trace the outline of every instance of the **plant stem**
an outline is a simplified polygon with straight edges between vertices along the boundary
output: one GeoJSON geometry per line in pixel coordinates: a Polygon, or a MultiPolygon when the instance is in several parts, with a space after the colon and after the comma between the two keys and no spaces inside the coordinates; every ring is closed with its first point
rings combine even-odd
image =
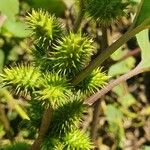
{"type": "Polygon", "coordinates": [[[101,27],[102,33],[102,40],[101,51],[106,51],[106,50],[108,47],[108,40],[107,27],[103,26],[101,27]]]}
{"type": "Polygon", "coordinates": [[[91,124],[91,129],[90,134],[92,141],[96,147],[97,143],[96,145],[97,133],[97,131],[99,123],[100,109],[101,102],[99,98],[98,102],[97,100],[94,105],[93,116],[91,124]]]}
{"type": "Polygon", "coordinates": [[[13,141],[13,134],[14,136],[13,131],[11,127],[8,119],[6,113],[5,115],[5,111],[1,104],[0,105],[0,121],[1,121],[3,125],[7,135],[10,141],[13,141]]]}
{"type": "Polygon", "coordinates": [[[143,23],[132,30],[127,32],[115,42],[104,51],[101,53],[84,69],[72,80],[72,84],[75,86],[76,85],[80,82],[90,73],[96,68],[100,66],[107,58],[109,58],[112,53],[113,53],[121,46],[134,36],[141,31],[147,28],[148,28],[150,27],[146,24],[148,24],[150,20],[148,19],[143,22],[143,23]]]}
{"type": "Polygon", "coordinates": [[[115,80],[110,82],[107,86],[102,89],[95,94],[88,98],[85,102],[85,104],[91,105],[95,102],[100,98],[110,91],[111,90],[116,86],[122,82],[127,80],[132,77],[141,73],[145,71],[143,69],[139,64],[137,67],[125,74],[121,76],[115,80]]]}
{"type": "MultiPolygon", "coordinates": [[[[99,123],[100,109],[100,107],[101,103],[100,98],[94,105],[93,117],[91,125],[91,138],[93,142],[96,146],[97,131],[99,123]]],[[[107,28],[103,26],[102,27],[102,44],[104,45],[101,45],[101,50],[102,52],[106,50],[108,46],[108,41],[107,32],[107,28]]]]}
{"type": "Polygon", "coordinates": [[[52,109],[49,105],[48,108],[45,109],[42,120],[41,125],[39,130],[39,134],[37,138],[32,145],[29,150],[40,150],[41,149],[41,145],[45,136],[47,132],[52,119],[52,109]]]}
{"type": "Polygon", "coordinates": [[[77,32],[80,27],[82,20],[84,16],[85,11],[84,10],[84,0],[80,0],[79,5],[80,8],[78,16],[76,22],[75,20],[74,30],[73,28],[74,32],[74,33],[78,33],[77,32]]]}
{"type": "Polygon", "coordinates": [[[12,96],[9,91],[5,89],[2,89],[0,90],[2,95],[7,99],[8,105],[9,103],[11,107],[16,110],[16,111],[20,116],[23,120],[24,119],[30,120],[28,116],[21,106],[20,106],[12,96]]]}
{"type": "Polygon", "coordinates": [[[133,29],[136,25],[138,17],[139,17],[141,11],[144,1],[145,0],[141,0],[139,5],[137,9],[136,15],[131,26],[129,30],[133,29]]]}

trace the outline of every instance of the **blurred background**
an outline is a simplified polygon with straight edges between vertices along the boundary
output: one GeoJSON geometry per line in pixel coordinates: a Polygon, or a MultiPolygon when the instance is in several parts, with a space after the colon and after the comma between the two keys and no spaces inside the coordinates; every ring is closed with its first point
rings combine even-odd
{"type": "MultiPolygon", "coordinates": [[[[97,128],[96,144],[97,144],[100,150],[150,150],[150,73],[143,73],[117,86],[102,99],[100,105],[100,113],[97,128]]],[[[3,68],[7,66],[13,66],[18,63],[28,63],[32,62],[32,56],[30,52],[32,41],[28,38],[30,35],[30,30],[27,29],[25,22],[25,15],[33,9],[43,9],[59,17],[64,26],[68,31],[72,29],[78,12],[78,6],[76,0],[0,0],[0,72],[2,72],[3,68]]],[[[23,97],[16,96],[13,92],[3,91],[0,86],[0,147],[17,139],[23,139],[29,141],[29,143],[35,138],[35,130],[30,130],[24,126],[22,119],[27,119],[26,108],[28,104],[23,97]]],[[[110,76],[115,78],[133,69],[140,61],[140,49],[135,38],[133,38],[114,53],[109,60],[103,64],[103,68],[108,74],[110,76]]],[[[136,11],[139,0],[130,0],[130,5],[126,17],[123,17],[109,27],[107,32],[109,44],[111,44],[127,31],[131,24],[132,20],[132,16],[136,11]]],[[[82,23],[82,32],[95,40],[95,45],[99,51],[102,44],[101,36],[102,34],[100,25],[86,16],[82,23]]],[[[81,124],[81,128],[89,132],[92,120],[93,112],[93,107],[90,107],[83,117],[83,121],[81,124]]]]}

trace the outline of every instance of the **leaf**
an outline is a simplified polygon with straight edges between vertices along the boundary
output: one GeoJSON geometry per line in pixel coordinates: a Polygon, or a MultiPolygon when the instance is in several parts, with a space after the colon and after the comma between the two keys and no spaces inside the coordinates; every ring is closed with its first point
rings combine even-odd
{"type": "Polygon", "coordinates": [[[129,107],[134,104],[136,103],[136,99],[134,98],[132,94],[129,93],[127,94],[122,97],[120,97],[120,101],[123,106],[125,107],[129,107]]]}
{"type": "Polygon", "coordinates": [[[127,49],[125,50],[124,51],[122,47],[119,48],[119,49],[114,52],[111,56],[112,59],[116,61],[120,59],[126,54],[127,54],[128,50],[127,49]]]}
{"type": "Polygon", "coordinates": [[[126,73],[132,69],[135,65],[135,61],[134,57],[130,57],[126,59],[113,65],[109,68],[108,75],[112,77],[118,75],[120,75],[126,73]]]}
{"type": "Polygon", "coordinates": [[[136,35],[138,43],[141,49],[141,61],[140,65],[144,68],[150,67],[150,49],[149,34],[149,30],[147,29],[145,30],[144,30],[136,35]]]}
{"type": "Polygon", "coordinates": [[[122,112],[113,105],[111,105],[111,104],[107,106],[106,115],[107,120],[110,122],[117,122],[121,120],[123,116],[122,112]]]}
{"type": "Polygon", "coordinates": [[[16,61],[18,58],[18,54],[22,53],[23,51],[24,50],[19,48],[21,47],[17,46],[14,46],[10,51],[10,52],[7,58],[9,61],[16,61]]]}
{"type": "Polygon", "coordinates": [[[17,37],[21,38],[26,37],[31,33],[29,32],[31,31],[27,30],[27,25],[26,24],[19,21],[7,20],[4,24],[4,26],[3,27],[14,36],[17,37]]]}
{"type": "Polygon", "coordinates": [[[129,107],[137,102],[136,101],[136,100],[133,95],[128,92],[128,90],[125,90],[124,84],[119,84],[119,85],[114,88],[113,87],[113,92],[115,92],[118,96],[119,102],[125,107],[129,107]]]}
{"type": "Polygon", "coordinates": [[[14,19],[14,16],[19,13],[19,1],[17,0],[0,0],[0,11],[8,17],[6,18],[8,18],[11,19],[9,18],[14,19]]]}
{"type": "Polygon", "coordinates": [[[14,143],[5,147],[5,150],[25,150],[29,149],[29,144],[25,143],[21,142],[23,143],[19,142],[21,143],[17,142],[19,143],[14,143]]]}
{"type": "Polygon", "coordinates": [[[3,68],[5,56],[3,50],[0,49],[0,71],[1,73],[3,68]]]}
{"type": "Polygon", "coordinates": [[[124,95],[125,95],[126,91],[126,90],[123,83],[120,84],[115,87],[114,87],[112,91],[118,95],[120,97],[124,95]]]}
{"type": "Polygon", "coordinates": [[[0,141],[6,133],[6,132],[2,123],[0,121],[0,141]]]}
{"type": "Polygon", "coordinates": [[[144,150],[150,150],[150,146],[144,146],[144,150]]]}
{"type": "Polygon", "coordinates": [[[5,29],[16,37],[21,37],[21,38],[25,37],[29,35],[29,31],[26,30],[26,28],[27,28],[25,24],[19,21],[16,21],[16,16],[19,12],[19,1],[17,0],[0,0],[0,12],[2,12],[2,14],[6,15],[7,18],[4,24],[3,23],[3,28],[5,29]]]}
{"type": "Polygon", "coordinates": [[[109,124],[109,131],[115,135],[115,139],[117,146],[122,147],[122,146],[123,142],[122,144],[124,137],[125,139],[125,134],[123,126],[123,122],[122,121],[123,115],[121,111],[113,105],[108,105],[107,108],[106,113],[106,117],[109,124]]]}
{"type": "Polygon", "coordinates": [[[63,0],[29,0],[27,1],[30,5],[30,6],[36,9],[42,8],[42,9],[50,12],[51,13],[57,15],[55,16],[60,16],[64,15],[64,14],[66,7],[65,2],[64,4],[63,0]]]}
{"type": "Polygon", "coordinates": [[[141,0],[131,0],[131,2],[140,3],[141,0]]]}
{"type": "Polygon", "coordinates": [[[7,18],[7,16],[5,15],[0,15],[0,30],[1,28],[2,27],[4,23],[7,18]]]}
{"type": "MultiPolygon", "coordinates": [[[[138,26],[139,25],[147,19],[149,18],[150,19],[150,0],[141,0],[141,2],[142,6],[139,15],[138,13],[138,17],[136,21],[136,26],[138,26]]],[[[149,22],[150,25],[150,20],[149,22]]]]}
{"type": "MultiPolygon", "coordinates": [[[[132,69],[135,65],[135,61],[134,57],[130,57],[120,62],[118,62],[110,67],[108,73],[108,75],[112,77],[118,75],[126,73],[132,69]]],[[[122,47],[120,48],[111,55],[111,58],[116,61],[120,59],[128,53],[128,50],[127,49],[123,50],[122,47]]]]}

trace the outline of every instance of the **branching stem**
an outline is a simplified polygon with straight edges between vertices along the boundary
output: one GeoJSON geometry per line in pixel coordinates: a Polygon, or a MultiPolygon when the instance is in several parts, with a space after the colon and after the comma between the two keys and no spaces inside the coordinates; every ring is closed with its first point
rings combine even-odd
{"type": "Polygon", "coordinates": [[[107,86],[102,89],[95,94],[88,98],[85,102],[85,104],[91,105],[97,101],[98,99],[102,97],[116,86],[122,82],[127,80],[132,77],[141,73],[145,71],[143,69],[139,64],[137,67],[125,74],[121,76],[115,80],[111,81],[110,82],[107,86]]]}
{"type": "Polygon", "coordinates": [[[29,150],[40,150],[41,149],[41,145],[44,138],[48,130],[49,126],[51,122],[52,116],[52,109],[49,105],[49,107],[45,109],[42,120],[41,125],[39,130],[39,134],[37,138],[32,145],[29,150]]]}
{"type": "Polygon", "coordinates": [[[145,29],[150,27],[150,26],[146,25],[150,22],[150,19],[148,19],[143,22],[143,23],[132,30],[127,32],[115,42],[104,51],[101,53],[92,61],[91,62],[87,67],[83,70],[72,80],[72,84],[75,86],[76,85],[80,82],[90,73],[96,68],[100,66],[106,59],[110,57],[110,55],[116,51],[116,50],[130,39],[136,35],[136,34],[145,29]]]}
{"type": "MultiPolygon", "coordinates": [[[[91,125],[91,138],[93,142],[96,146],[96,142],[97,132],[99,120],[100,118],[99,119],[100,113],[100,107],[101,103],[100,99],[96,101],[94,105],[93,117],[91,125]]],[[[108,46],[108,41],[107,32],[107,28],[103,26],[102,27],[102,41],[101,50],[102,52],[106,50],[108,46]]]]}

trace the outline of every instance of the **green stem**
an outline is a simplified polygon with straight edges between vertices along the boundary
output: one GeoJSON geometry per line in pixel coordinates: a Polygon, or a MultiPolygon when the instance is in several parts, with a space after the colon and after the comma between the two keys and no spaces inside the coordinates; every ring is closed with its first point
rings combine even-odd
{"type": "Polygon", "coordinates": [[[106,51],[106,50],[108,47],[108,40],[107,27],[103,26],[101,27],[102,33],[102,42],[101,49],[102,51],[106,51]]]}
{"type": "Polygon", "coordinates": [[[6,89],[2,89],[0,90],[2,94],[7,100],[11,107],[16,110],[16,111],[20,116],[23,120],[24,119],[30,120],[30,119],[27,114],[19,104],[17,104],[16,100],[15,100],[9,92],[9,91],[6,90],[6,89]]]}
{"type": "Polygon", "coordinates": [[[4,109],[0,103],[0,123],[1,121],[3,125],[6,132],[7,136],[11,142],[14,140],[13,137],[14,134],[12,129],[10,125],[10,123],[8,119],[4,109]]]}
{"type": "MultiPolygon", "coordinates": [[[[91,138],[93,142],[93,144],[94,142],[96,147],[97,143],[96,145],[97,134],[97,130],[99,125],[99,121],[100,117],[99,118],[100,114],[100,109],[101,103],[100,98],[94,105],[93,117],[91,125],[91,138]]],[[[102,27],[102,41],[101,50],[102,52],[106,50],[108,46],[108,40],[107,33],[107,29],[106,27],[102,27]]]]}
{"type": "Polygon", "coordinates": [[[79,7],[80,5],[80,8],[78,16],[76,22],[75,20],[74,30],[73,28],[75,34],[76,32],[77,34],[78,29],[79,30],[82,20],[84,16],[85,11],[84,10],[84,0],[80,0],[79,7]]]}
{"type": "Polygon", "coordinates": [[[39,130],[39,134],[37,138],[34,142],[29,149],[30,150],[40,150],[41,149],[41,145],[46,134],[49,128],[50,122],[51,124],[52,117],[52,113],[53,111],[51,107],[49,105],[48,108],[45,109],[42,120],[41,125],[39,130]]]}
{"type": "Polygon", "coordinates": [[[144,1],[145,0],[141,0],[141,1],[137,9],[136,15],[131,26],[129,30],[133,29],[136,25],[138,17],[139,17],[141,11],[144,1]]]}
{"type": "Polygon", "coordinates": [[[147,28],[149,28],[149,26],[147,24],[149,23],[150,19],[146,19],[143,23],[132,30],[127,32],[120,38],[110,46],[104,51],[100,54],[83,70],[72,80],[72,84],[75,86],[76,85],[80,82],[89,74],[96,68],[98,67],[108,58],[120,47],[130,39],[136,35],[138,33],[143,30],[147,28]]]}

